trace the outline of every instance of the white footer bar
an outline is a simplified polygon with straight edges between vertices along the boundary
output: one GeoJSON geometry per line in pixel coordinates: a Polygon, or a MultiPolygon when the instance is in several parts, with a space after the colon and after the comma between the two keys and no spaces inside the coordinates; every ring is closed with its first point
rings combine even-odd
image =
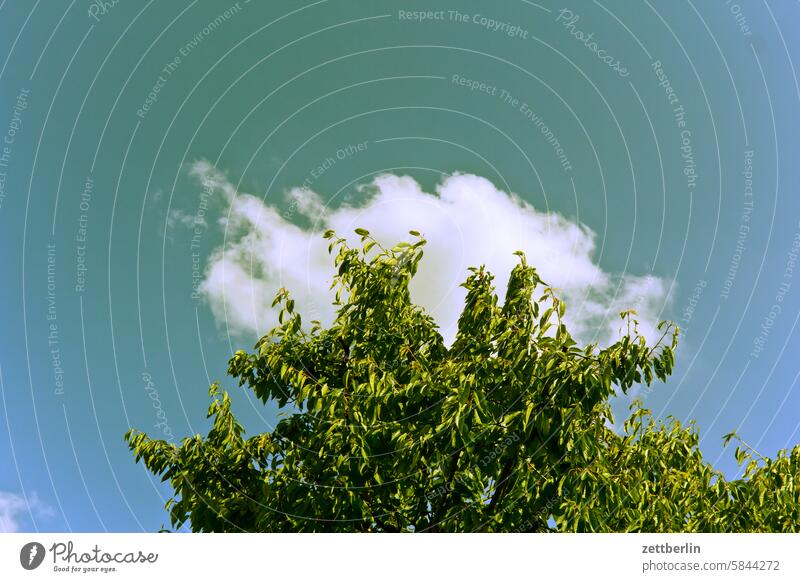
{"type": "Polygon", "coordinates": [[[185,576],[190,580],[232,580],[220,577],[255,575],[264,580],[345,580],[349,582],[381,580],[505,580],[564,579],[593,579],[599,574],[622,581],[655,579],[694,580],[800,580],[800,534],[670,534],[350,534],[24,534],[0,534],[0,580],[98,579],[109,580],[157,580],[185,576]]]}

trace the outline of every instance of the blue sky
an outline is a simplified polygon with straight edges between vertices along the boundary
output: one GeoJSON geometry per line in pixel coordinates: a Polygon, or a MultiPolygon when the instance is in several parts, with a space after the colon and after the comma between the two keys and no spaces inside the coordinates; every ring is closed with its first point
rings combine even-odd
{"type": "MultiPolygon", "coordinates": [[[[638,307],[644,323],[673,318],[685,330],[673,379],[639,395],[656,414],[697,420],[708,461],[734,475],[737,468],[720,437],[734,428],[764,455],[799,442],[796,332],[800,308],[798,164],[800,9],[796,3],[596,2],[591,4],[459,2],[457,10],[443,3],[351,2],[121,3],[102,9],[94,2],[44,3],[5,0],[0,9],[0,251],[6,276],[0,288],[0,435],[0,530],[155,531],[167,520],[162,506],[170,491],[133,462],[121,437],[131,425],[168,439],[204,432],[208,383],[224,379],[227,359],[234,349],[248,347],[269,327],[271,293],[285,283],[306,310],[325,317],[326,264],[316,235],[330,225],[340,230],[365,226],[391,240],[409,228],[422,228],[431,243],[414,295],[446,328],[458,306],[458,279],[472,263],[485,262],[502,280],[513,250],[521,247],[567,299],[573,323],[587,340],[613,337],[609,316],[623,307],[638,307]]],[[[276,412],[228,384],[247,430],[269,430],[276,412]]]]}

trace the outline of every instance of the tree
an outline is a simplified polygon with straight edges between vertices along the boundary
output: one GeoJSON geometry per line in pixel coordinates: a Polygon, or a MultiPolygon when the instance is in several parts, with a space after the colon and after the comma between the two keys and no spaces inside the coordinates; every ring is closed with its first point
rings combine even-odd
{"type": "Polygon", "coordinates": [[[424,238],[412,230],[413,239],[385,249],[365,230],[357,228],[363,246],[355,250],[331,231],[326,232],[337,270],[333,285],[338,316],[327,330],[315,321],[305,328],[287,291],[280,290],[273,305],[280,308],[279,325],[256,343],[254,353],[239,351],[229,360],[228,373],[265,403],[273,399],[285,413],[272,432],[248,436],[232,413],[230,397],[217,384],[211,385],[210,433],[184,438],[179,446],[130,430],[125,437],[137,460],[172,486],[176,494],[167,504],[173,528],[189,522],[193,531],[464,532],[627,531],[793,531],[798,529],[799,449],[764,460],[742,442],[735,455],[747,467],[743,478],[730,481],[702,460],[695,425],[683,426],[673,418],[661,423],[637,403],[621,431],[615,431],[609,399],[617,390],[627,394],[633,385],[667,379],[673,368],[678,328],[667,322],[660,323],[661,339],[652,346],[639,334],[633,310],[620,314],[628,333],[610,347],[578,346],[562,322],[565,306],[519,253],[502,306],[493,290],[492,276],[482,267],[472,269],[464,284],[467,296],[454,343],[447,347],[432,318],[410,300],[409,284],[423,255],[424,238]]]}

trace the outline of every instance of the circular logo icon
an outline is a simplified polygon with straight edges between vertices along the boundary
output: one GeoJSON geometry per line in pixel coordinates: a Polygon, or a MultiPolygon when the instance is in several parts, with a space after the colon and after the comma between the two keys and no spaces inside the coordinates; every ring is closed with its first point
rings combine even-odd
{"type": "Polygon", "coordinates": [[[29,542],[23,546],[20,552],[20,562],[23,568],[27,570],[32,570],[40,566],[44,559],[46,554],[44,546],[37,542],[29,542]]]}

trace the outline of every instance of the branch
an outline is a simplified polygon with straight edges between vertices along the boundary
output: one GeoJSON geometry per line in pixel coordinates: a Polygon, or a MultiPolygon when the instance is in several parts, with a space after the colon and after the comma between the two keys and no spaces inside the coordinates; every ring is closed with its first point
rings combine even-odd
{"type": "Polygon", "coordinates": [[[461,449],[451,457],[451,462],[449,472],[445,486],[445,490],[443,494],[437,510],[433,513],[434,521],[432,525],[432,531],[439,531],[439,525],[444,519],[437,519],[444,511],[451,490],[451,486],[455,476],[463,449],[461,449]]]}
{"type": "Polygon", "coordinates": [[[512,469],[516,458],[512,456],[506,462],[502,470],[497,482],[498,483],[493,496],[488,507],[488,512],[491,513],[500,501],[506,490],[510,475],[512,469]]]}
{"type": "Polygon", "coordinates": [[[342,337],[339,337],[338,340],[344,352],[344,356],[343,363],[345,366],[349,363],[350,350],[349,346],[342,337]]]}

